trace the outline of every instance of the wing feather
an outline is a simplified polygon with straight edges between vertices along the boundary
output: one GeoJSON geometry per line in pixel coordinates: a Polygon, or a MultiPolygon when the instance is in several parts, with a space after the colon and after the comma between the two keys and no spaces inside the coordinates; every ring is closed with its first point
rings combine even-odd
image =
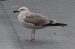
{"type": "Polygon", "coordinates": [[[47,21],[46,18],[38,14],[28,14],[30,15],[26,15],[26,19],[23,20],[29,23],[31,23],[37,26],[39,26],[47,23],[45,22],[47,21]]]}

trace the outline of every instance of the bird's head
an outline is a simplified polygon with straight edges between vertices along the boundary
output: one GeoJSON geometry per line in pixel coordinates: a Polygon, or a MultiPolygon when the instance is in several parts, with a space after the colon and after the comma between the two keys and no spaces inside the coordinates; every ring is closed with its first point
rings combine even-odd
{"type": "Polygon", "coordinates": [[[28,12],[30,10],[26,7],[22,7],[17,10],[13,11],[13,13],[22,12],[28,12]]]}

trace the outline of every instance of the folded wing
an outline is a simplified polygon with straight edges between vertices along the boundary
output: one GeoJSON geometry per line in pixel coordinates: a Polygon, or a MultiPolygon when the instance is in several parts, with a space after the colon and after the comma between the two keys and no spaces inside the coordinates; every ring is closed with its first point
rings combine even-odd
{"type": "Polygon", "coordinates": [[[40,26],[46,24],[47,24],[47,18],[38,14],[33,14],[35,13],[27,15],[26,14],[26,19],[25,17],[24,21],[35,25],[36,26],[40,26]]]}

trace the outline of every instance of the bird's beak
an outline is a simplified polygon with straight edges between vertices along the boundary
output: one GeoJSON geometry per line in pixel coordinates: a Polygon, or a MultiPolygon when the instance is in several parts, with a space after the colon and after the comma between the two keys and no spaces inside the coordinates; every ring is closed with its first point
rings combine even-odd
{"type": "Polygon", "coordinates": [[[17,13],[20,12],[16,10],[14,11],[13,12],[13,13],[17,13]]]}

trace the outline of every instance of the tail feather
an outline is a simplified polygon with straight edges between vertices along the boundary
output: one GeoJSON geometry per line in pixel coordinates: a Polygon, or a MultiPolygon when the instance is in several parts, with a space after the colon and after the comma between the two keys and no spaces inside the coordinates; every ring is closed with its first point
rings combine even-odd
{"type": "Polygon", "coordinates": [[[49,23],[50,24],[45,24],[41,26],[67,26],[67,24],[61,23],[53,23],[55,24],[49,23]]]}

